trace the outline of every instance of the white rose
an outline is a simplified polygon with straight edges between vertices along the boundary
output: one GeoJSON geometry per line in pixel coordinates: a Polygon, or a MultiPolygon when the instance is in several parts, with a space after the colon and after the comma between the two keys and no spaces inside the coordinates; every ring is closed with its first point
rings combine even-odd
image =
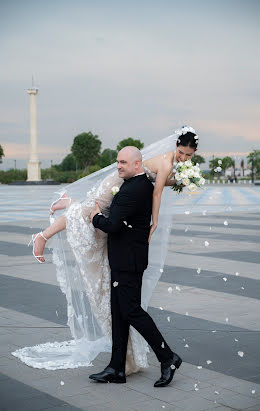
{"type": "Polygon", "coordinates": [[[187,172],[188,171],[184,170],[180,173],[182,179],[188,178],[189,177],[187,172]]]}
{"type": "Polygon", "coordinates": [[[199,172],[195,172],[194,175],[195,178],[200,178],[200,173],[199,172]]]}
{"type": "Polygon", "coordinates": [[[177,181],[182,179],[181,175],[177,172],[175,174],[175,178],[177,181]]]}
{"type": "Polygon", "coordinates": [[[187,160],[186,162],[185,160],[185,165],[189,167],[192,167],[192,163],[191,160],[187,160]]]}
{"type": "Polygon", "coordinates": [[[181,161],[179,163],[178,161],[178,166],[182,167],[184,163],[181,161]]]}
{"type": "Polygon", "coordinates": [[[202,176],[199,181],[200,186],[201,185],[204,185],[205,184],[205,180],[202,176]]]}
{"type": "Polygon", "coordinates": [[[196,184],[192,183],[188,186],[189,191],[195,191],[197,188],[196,184]]]}
{"type": "Polygon", "coordinates": [[[119,192],[119,187],[115,186],[113,186],[111,190],[112,194],[115,195],[119,192]]]}
{"type": "Polygon", "coordinates": [[[187,178],[184,178],[182,181],[182,182],[185,186],[189,186],[190,182],[191,181],[187,178]]]}
{"type": "Polygon", "coordinates": [[[195,176],[194,170],[191,168],[187,170],[187,173],[188,177],[192,177],[195,176]]]}
{"type": "Polygon", "coordinates": [[[222,160],[218,160],[218,164],[221,165],[222,164],[222,160]]]}

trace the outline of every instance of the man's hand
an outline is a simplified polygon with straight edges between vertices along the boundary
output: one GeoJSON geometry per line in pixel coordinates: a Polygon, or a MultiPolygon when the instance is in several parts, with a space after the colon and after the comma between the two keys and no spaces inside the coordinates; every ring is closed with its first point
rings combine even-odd
{"type": "Polygon", "coordinates": [[[150,243],[151,237],[155,230],[156,230],[157,226],[157,224],[152,224],[150,227],[150,232],[148,240],[148,243],[150,243]]]}
{"type": "Polygon", "coordinates": [[[90,216],[91,222],[93,221],[93,217],[97,214],[102,212],[101,211],[97,202],[95,204],[95,209],[91,212],[90,216]]]}

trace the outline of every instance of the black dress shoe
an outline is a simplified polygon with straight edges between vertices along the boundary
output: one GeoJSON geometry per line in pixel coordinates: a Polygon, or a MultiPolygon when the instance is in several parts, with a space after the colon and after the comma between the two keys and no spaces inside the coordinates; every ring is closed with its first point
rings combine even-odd
{"type": "Polygon", "coordinates": [[[182,362],[182,360],[178,355],[174,353],[173,358],[167,362],[161,363],[161,378],[157,381],[155,382],[154,387],[162,387],[166,386],[172,381],[176,368],[179,368],[182,362]]]}
{"type": "Polygon", "coordinates": [[[114,383],[126,383],[126,379],[125,374],[124,372],[119,372],[114,369],[113,368],[108,366],[102,372],[95,374],[90,375],[89,378],[95,381],[103,383],[109,383],[107,382],[114,383]]]}

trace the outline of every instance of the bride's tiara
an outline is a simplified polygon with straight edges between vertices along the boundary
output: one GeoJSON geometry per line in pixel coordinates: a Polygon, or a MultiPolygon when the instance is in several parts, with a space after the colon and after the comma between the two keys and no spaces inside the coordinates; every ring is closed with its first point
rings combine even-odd
{"type": "Polygon", "coordinates": [[[181,135],[185,135],[186,133],[190,132],[196,135],[194,135],[195,144],[199,145],[198,144],[199,137],[196,134],[195,130],[191,127],[187,126],[183,126],[181,129],[177,129],[175,132],[175,133],[178,137],[177,142],[179,143],[181,142],[180,137],[181,135]]]}

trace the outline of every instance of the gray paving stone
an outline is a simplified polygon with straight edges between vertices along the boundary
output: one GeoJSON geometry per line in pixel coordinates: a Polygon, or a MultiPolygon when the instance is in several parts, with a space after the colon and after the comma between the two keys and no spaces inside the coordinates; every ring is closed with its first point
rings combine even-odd
{"type": "Polygon", "coordinates": [[[175,405],[187,411],[202,411],[210,409],[218,408],[218,404],[214,403],[214,401],[210,401],[208,400],[195,395],[190,395],[188,399],[181,401],[177,401],[175,405]]]}

